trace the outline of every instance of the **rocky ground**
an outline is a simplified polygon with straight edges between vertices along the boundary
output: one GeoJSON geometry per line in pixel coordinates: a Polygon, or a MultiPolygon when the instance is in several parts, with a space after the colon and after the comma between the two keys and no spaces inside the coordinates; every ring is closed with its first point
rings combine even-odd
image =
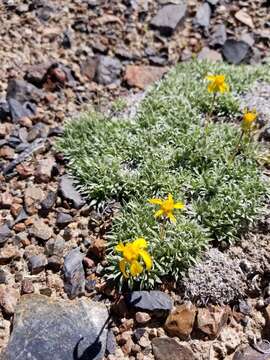
{"type": "MultiPolygon", "coordinates": [[[[57,136],[61,136],[63,121],[90,107],[107,108],[109,103],[112,113],[122,107],[118,97],[128,97],[145,89],[179,61],[186,61],[194,57],[216,61],[226,61],[236,64],[268,61],[270,36],[270,2],[259,0],[238,1],[220,0],[199,1],[195,0],[122,0],[59,0],[55,1],[35,0],[3,0],[0,5],[0,14],[3,25],[0,30],[0,228],[0,349],[7,345],[15,310],[17,315],[7,357],[11,359],[18,358],[14,349],[20,349],[22,342],[17,343],[27,328],[19,328],[21,316],[33,334],[39,331],[41,323],[46,323],[49,313],[55,314],[51,322],[57,321],[57,315],[69,304],[76,326],[72,327],[65,316],[62,329],[72,328],[63,341],[67,343],[82,329],[88,330],[85,318],[88,307],[100,309],[100,318],[89,321],[96,328],[89,341],[78,345],[78,352],[71,358],[85,359],[95,354],[95,359],[101,359],[106,349],[107,359],[203,359],[266,360],[270,358],[267,342],[260,343],[261,338],[267,339],[270,324],[269,253],[268,222],[264,222],[264,233],[250,235],[252,241],[231,249],[228,255],[239,269],[232,275],[241,300],[237,302],[234,295],[230,299],[235,306],[198,307],[184,301],[183,292],[159,293],[140,293],[139,303],[131,299],[117,299],[115,291],[107,286],[99,275],[104,265],[104,241],[102,237],[110,225],[110,219],[118,204],[108,204],[94,208],[77,192],[71,179],[66,174],[65,159],[51,147],[57,136]],[[262,252],[254,256],[257,238],[262,238],[262,252]],[[108,319],[107,307],[114,300],[118,300],[112,309],[112,318],[108,319]],[[67,298],[73,299],[82,294],[80,306],[75,302],[69,303],[67,298]],[[97,341],[95,337],[104,326],[107,333],[97,341]],[[244,352],[235,352],[239,345],[248,344],[244,352]],[[96,345],[88,350],[83,347],[90,342],[96,345]],[[15,307],[23,295],[27,295],[18,308],[15,307]],[[251,290],[250,297],[246,299],[247,288],[251,290]],[[89,297],[101,303],[89,303],[89,297]]],[[[69,347],[61,356],[50,353],[49,347],[42,351],[59,359],[68,359],[69,347]]],[[[49,326],[41,337],[62,332],[49,326]]],[[[193,289],[186,286],[186,296],[193,294],[193,289]]],[[[214,254],[225,263],[224,255],[214,254]]],[[[37,351],[38,345],[29,351],[37,351]]]]}

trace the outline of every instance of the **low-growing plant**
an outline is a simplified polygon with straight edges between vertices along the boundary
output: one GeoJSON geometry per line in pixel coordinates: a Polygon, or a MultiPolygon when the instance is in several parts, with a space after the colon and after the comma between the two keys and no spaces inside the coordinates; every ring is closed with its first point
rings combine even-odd
{"type": "MultiPolygon", "coordinates": [[[[116,199],[122,203],[121,213],[113,220],[112,229],[107,235],[110,278],[120,279],[120,284],[124,279],[119,267],[121,256],[116,247],[120,242],[125,246],[138,238],[145,238],[154,265],[149,270],[140,255],[134,257],[141,264],[135,266],[140,275],[140,286],[153,286],[163,275],[172,274],[176,280],[188,266],[193,263],[212,238],[218,241],[232,242],[239,238],[249,227],[259,214],[266,192],[266,186],[262,178],[260,167],[257,162],[257,145],[251,141],[241,143],[241,151],[232,156],[239,143],[241,128],[235,124],[218,122],[219,115],[226,116],[228,121],[240,113],[237,95],[248,88],[256,80],[269,78],[269,71],[264,68],[238,67],[223,64],[219,65],[211,65],[211,73],[225,74],[232,91],[221,93],[214,104],[212,94],[208,92],[205,78],[209,73],[209,64],[202,62],[193,62],[186,64],[181,64],[151,90],[141,105],[136,119],[127,120],[106,119],[99,114],[93,113],[83,115],[80,119],[67,123],[64,136],[58,143],[58,147],[69,160],[69,167],[75,177],[82,192],[89,197],[98,201],[116,199]],[[153,215],[153,206],[147,202],[151,198],[165,199],[170,192],[175,199],[185,202],[185,211],[176,211],[168,216],[175,224],[165,220],[158,221],[153,215]],[[210,112],[215,115],[217,121],[207,124],[207,133],[202,126],[203,118],[210,112]]],[[[132,286],[133,278],[129,277],[128,281],[132,286]]]]}

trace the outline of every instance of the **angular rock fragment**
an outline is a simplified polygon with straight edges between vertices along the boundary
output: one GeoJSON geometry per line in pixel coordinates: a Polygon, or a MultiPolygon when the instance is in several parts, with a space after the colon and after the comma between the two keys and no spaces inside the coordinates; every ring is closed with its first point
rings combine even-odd
{"type": "Polygon", "coordinates": [[[121,71],[122,66],[120,61],[118,59],[109,57],[110,56],[99,56],[96,71],[95,78],[98,83],[104,85],[108,85],[114,83],[119,79],[121,71]]]}
{"type": "Polygon", "coordinates": [[[85,203],[78,191],[75,188],[73,184],[73,180],[67,175],[65,175],[61,177],[59,185],[59,191],[63,198],[71,202],[76,209],[78,209],[84,205],[85,203]]]}
{"type": "Polygon", "coordinates": [[[230,39],[225,42],[222,50],[224,58],[230,63],[235,64],[239,64],[247,60],[251,54],[251,49],[249,45],[243,41],[239,41],[232,39],[230,39]]]}
{"type": "Polygon", "coordinates": [[[154,291],[134,291],[129,294],[126,298],[126,302],[128,306],[139,309],[147,311],[163,310],[168,311],[172,310],[173,302],[169,295],[157,290],[152,290],[154,291]]]}
{"type": "Polygon", "coordinates": [[[193,325],[194,323],[197,310],[195,306],[190,303],[188,303],[176,307],[170,314],[167,319],[165,324],[165,328],[168,333],[172,336],[177,336],[184,339],[188,337],[191,333],[193,329],[193,325]]]}
{"type": "Polygon", "coordinates": [[[139,65],[141,66],[133,65],[128,65],[126,68],[124,79],[127,83],[129,86],[134,87],[133,86],[143,90],[148,87],[148,86],[161,79],[161,78],[167,71],[167,69],[165,68],[160,67],[156,66],[147,66],[139,65]]]}
{"type": "Polygon", "coordinates": [[[65,290],[69,297],[72,299],[81,294],[84,293],[85,287],[85,275],[82,261],[84,256],[80,251],[78,247],[75,249],[71,250],[65,258],[64,262],[65,290]]]}
{"type": "Polygon", "coordinates": [[[156,15],[151,21],[151,23],[150,23],[153,28],[158,29],[161,34],[166,36],[170,36],[174,32],[181,22],[185,17],[187,9],[187,6],[185,2],[184,2],[179,5],[167,5],[161,8],[156,15]]]}
{"type": "Polygon", "coordinates": [[[11,337],[3,355],[5,360],[32,359],[48,360],[52,359],[63,360],[85,359],[102,360],[104,356],[105,352],[107,336],[107,325],[108,313],[105,305],[87,300],[69,301],[57,301],[45,296],[32,294],[23,296],[16,310],[11,337]]]}
{"type": "Polygon", "coordinates": [[[208,28],[210,24],[211,12],[211,8],[209,4],[205,2],[198,8],[195,19],[195,24],[200,26],[203,27],[208,28]]]}
{"type": "Polygon", "coordinates": [[[152,342],[153,352],[156,360],[195,360],[195,357],[193,353],[188,347],[183,345],[179,343],[175,340],[171,338],[161,337],[157,337],[152,340],[152,342]]]}

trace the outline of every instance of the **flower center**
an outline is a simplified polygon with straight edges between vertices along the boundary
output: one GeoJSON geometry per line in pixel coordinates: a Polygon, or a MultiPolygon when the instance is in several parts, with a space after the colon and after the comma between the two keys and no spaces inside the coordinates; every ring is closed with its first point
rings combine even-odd
{"type": "Polygon", "coordinates": [[[168,213],[172,211],[174,207],[174,205],[172,201],[167,200],[166,199],[162,205],[162,208],[165,213],[168,213]]]}
{"type": "Polygon", "coordinates": [[[127,262],[131,263],[132,261],[137,260],[138,256],[138,249],[133,246],[132,244],[127,244],[123,252],[123,256],[127,262]]]}

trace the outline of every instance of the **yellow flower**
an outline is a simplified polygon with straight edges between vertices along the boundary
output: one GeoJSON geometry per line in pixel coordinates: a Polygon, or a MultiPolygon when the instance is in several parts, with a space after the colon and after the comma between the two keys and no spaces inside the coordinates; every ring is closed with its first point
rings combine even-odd
{"type": "Polygon", "coordinates": [[[126,271],[127,265],[130,265],[129,272],[132,277],[136,277],[143,272],[143,265],[138,260],[142,259],[148,271],[152,268],[152,260],[149,254],[145,249],[147,248],[147,241],[143,238],[138,238],[132,242],[125,245],[121,242],[116,246],[115,250],[122,253],[123,258],[119,263],[119,267],[125,278],[129,277],[126,271]]]}
{"type": "Polygon", "coordinates": [[[164,216],[164,217],[169,219],[173,222],[175,223],[176,222],[176,218],[173,214],[173,210],[176,209],[183,209],[185,205],[181,202],[177,202],[175,203],[171,194],[168,194],[168,198],[164,200],[155,198],[149,200],[149,203],[160,206],[159,210],[155,212],[154,217],[159,217],[164,216]]]}
{"type": "Polygon", "coordinates": [[[229,90],[229,86],[226,82],[225,79],[225,75],[209,75],[205,78],[211,83],[209,83],[207,88],[209,93],[216,93],[220,92],[221,93],[228,92],[229,90]]]}
{"type": "Polygon", "coordinates": [[[255,121],[257,117],[257,113],[255,109],[251,111],[250,111],[247,109],[244,110],[242,125],[242,130],[245,132],[249,131],[253,128],[254,124],[255,121]]]}

